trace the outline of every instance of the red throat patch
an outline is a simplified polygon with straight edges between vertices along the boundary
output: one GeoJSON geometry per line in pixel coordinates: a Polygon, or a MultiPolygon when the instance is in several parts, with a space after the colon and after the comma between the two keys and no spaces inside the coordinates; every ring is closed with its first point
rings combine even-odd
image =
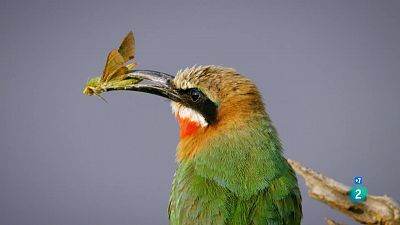
{"type": "Polygon", "coordinates": [[[194,133],[201,127],[199,123],[195,122],[192,121],[187,118],[181,118],[180,116],[176,116],[177,119],[180,125],[180,138],[182,139],[193,134],[194,133]]]}

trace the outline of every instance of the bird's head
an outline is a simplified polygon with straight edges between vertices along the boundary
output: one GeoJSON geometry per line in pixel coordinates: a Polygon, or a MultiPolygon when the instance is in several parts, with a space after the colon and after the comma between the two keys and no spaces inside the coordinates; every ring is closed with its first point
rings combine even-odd
{"type": "MultiPolygon", "coordinates": [[[[219,134],[223,134],[232,129],[241,129],[246,127],[246,125],[260,118],[267,118],[262,98],[254,83],[231,68],[215,66],[198,66],[184,69],[178,72],[175,77],[170,75],[154,71],[138,70],[131,71],[130,76],[150,81],[150,84],[138,84],[129,90],[151,93],[171,99],[171,104],[172,110],[180,124],[180,145],[187,145],[186,150],[189,146],[199,146],[201,141],[208,139],[219,134]]],[[[183,158],[192,156],[194,150],[188,155],[179,157],[183,158]]]]}

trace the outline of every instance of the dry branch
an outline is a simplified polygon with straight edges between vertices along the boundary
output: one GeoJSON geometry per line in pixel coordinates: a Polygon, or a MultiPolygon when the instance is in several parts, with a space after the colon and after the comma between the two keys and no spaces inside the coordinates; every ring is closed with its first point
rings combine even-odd
{"type": "Polygon", "coordinates": [[[327,218],[326,221],[328,225],[345,225],[340,223],[339,223],[331,219],[327,218]]]}
{"type": "MultiPolygon", "coordinates": [[[[350,188],[334,180],[303,166],[299,162],[292,160],[288,160],[295,172],[304,177],[308,190],[308,194],[313,198],[320,201],[345,214],[357,221],[364,224],[400,225],[400,207],[395,201],[387,196],[378,196],[368,195],[367,200],[358,204],[353,203],[349,200],[348,193],[350,188]]],[[[339,224],[331,220],[327,220],[327,224],[339,224]]]]}

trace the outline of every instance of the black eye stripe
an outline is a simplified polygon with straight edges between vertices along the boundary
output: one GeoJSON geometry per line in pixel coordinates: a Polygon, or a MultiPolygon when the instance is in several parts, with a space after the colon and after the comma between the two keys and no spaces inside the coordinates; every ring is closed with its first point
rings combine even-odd
{"type": "Polygon", "coordinates": [[[204,94],[199,90],[196,88],[189,88],[191,89],[187,89],[181,90],[179,91],[184,105],[193,109],[202,114],[203,116],[209,124],[212,124],[216,122],[217,110],[217,105],[212,101],[204,94]]]}

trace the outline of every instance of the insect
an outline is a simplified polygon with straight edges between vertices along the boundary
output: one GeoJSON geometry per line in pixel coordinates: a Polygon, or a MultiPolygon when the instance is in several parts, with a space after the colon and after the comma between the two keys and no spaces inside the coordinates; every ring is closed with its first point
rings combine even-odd
{"type": "Polygon", "coordinates": [[[89,79],[84,88],[83,93],[90,96],[94,95],[98,96],[104,100],[100,95],[101,93],[105,92],[109,89],[122,89],[138,83],[142,80],[138,78],[133,78],[128,76],[130,70],[134,68],[138,64],[134,63],[125,65],[130,60],[134,59],[135,55],[135,42],[132,30],[125,37],[120,46],[118,50],[114,49],[109,52],[104,69],[103,73],[101,77],[94,77],[89,79]]]}

